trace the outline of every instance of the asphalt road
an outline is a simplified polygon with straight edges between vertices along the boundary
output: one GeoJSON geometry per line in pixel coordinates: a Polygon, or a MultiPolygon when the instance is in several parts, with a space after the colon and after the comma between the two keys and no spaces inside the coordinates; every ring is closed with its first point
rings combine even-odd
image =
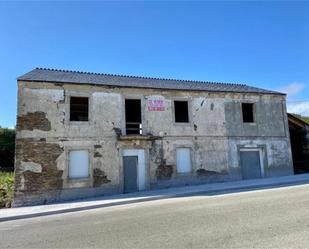
{"type": "Polygon", "coordinates": [[[290,187],[228,194],[209,196],[205,195],[182,197],[97,209],[71,213],[4,222],[0,222],[0,248],[110,248],[232,248],[246,248],[250,247],[263,248],[309,248],[309,184],[290,187]]]}

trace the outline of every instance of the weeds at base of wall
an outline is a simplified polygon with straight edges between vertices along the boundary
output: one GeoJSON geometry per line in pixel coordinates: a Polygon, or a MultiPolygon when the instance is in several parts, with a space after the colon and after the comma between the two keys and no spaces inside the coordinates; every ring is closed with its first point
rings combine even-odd
{"type": "Polygon", "coordinates": [[[14,183],[14,173],[6,172],[0,172],[0,208],[7,208],[11,207],[13,201],[14,183]]]}

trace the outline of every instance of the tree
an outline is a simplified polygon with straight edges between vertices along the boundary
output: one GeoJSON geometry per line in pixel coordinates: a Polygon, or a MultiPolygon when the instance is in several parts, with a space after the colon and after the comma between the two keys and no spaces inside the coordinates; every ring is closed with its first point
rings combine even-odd
{"type": "Polygon", "coordinates": [[[15,144],[15,129],[3,128],[0,127],[0,168],[7,168],[13,170],[14,168],[14,164],[15,144]]]}

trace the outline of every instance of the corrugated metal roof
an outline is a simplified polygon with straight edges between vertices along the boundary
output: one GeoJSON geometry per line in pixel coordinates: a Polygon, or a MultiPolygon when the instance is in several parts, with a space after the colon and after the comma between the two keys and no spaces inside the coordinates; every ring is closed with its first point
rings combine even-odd
{"type": "Polygon", "coordinates": [[[221,83],[215,82],[199,81],[181,80],[145,77],[121,75],[116,75],[100,73],[94,73],[74,71],[42,68],[37,68],[19,77],[17,80],[23,81],[27,81],[57,83],[82,84],[99,85],[122,87],[142,88],[163,89],[177,90],[198,91],[221,92],[257,93],[266,94],[277,94],[284,95],[283,93],[267,90],[246,85],[246,84],[221,83]]]}

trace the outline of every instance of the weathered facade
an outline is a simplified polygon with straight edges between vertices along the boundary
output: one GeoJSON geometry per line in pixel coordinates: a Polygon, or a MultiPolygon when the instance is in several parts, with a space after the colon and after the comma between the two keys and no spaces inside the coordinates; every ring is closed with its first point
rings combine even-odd
{"type": "Polygon", "coordinates": [[[89,196],[138,191],[172,186],[276,176],[293,174],[293,170],[285,101],[285,95],[275,92],[249,87],[245,85],[196,82],[84,73],[56,70],[36,69],[18,79],[18,104],[16,150],[16,184],[14,205],[28,205],[89,196]],[[139,107],[141,111],[132,116],[139,107]]]}

